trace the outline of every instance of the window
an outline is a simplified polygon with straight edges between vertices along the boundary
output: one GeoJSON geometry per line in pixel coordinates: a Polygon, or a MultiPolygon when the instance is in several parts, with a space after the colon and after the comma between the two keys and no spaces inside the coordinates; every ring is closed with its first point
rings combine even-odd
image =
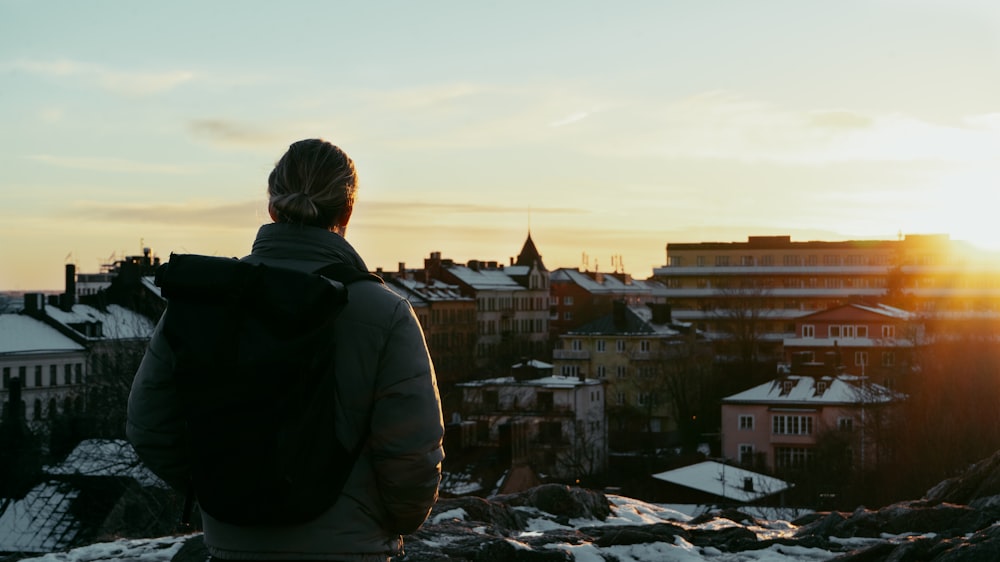
{"type": "Polygon", "coordinates": [[[582,349],[582,344],[581,340],[577,339],[573,339],[572,341],[571,339],[571,349],[574,351],[581,351],[582,349]]]}
{"type": "Polygon", "coordinates": [[[868,359],[868,351],[856,351],[854,355],[854,364],[857,366],[865,366],[869,364],[868,359]]]}
{"type": "Polygon", "coordinates": [[[824,255],[823,263],[827,266],[833,266],[840,265],[840,257],[836,255],[824,255]]]}
{"type": "Polygon", "coordinates": [[[828,334],[830,338],[837,338],[841,337],[841,327],[838,325],[832,325],[828,327],[828,334]]]}
{"type": "Polygon", "coordinates": [[[683,258],[679,256],[670,256],[669,259],[669,265],[671,266],[678,267],[683,265],[683,258]]]}
{"type": "Polygon", "coordinates": [[[849,417],[839,417],[838,420],[838,430],[844,432],[849,432],[853,431],[853,418],[849,417]]]}
{"type": "Polygon", "coordinates": [[[816,395],[822,395],[828,388],[828,383],[825,381],[816,381],[816,395]]]}
{"type": "Polygon", "coordinates": [[[697,256],[696,259],[696,266],[699,267],[704,267],[706,264],[706,260],[705,256],[697,256]]]}
{"type": "Polygon", "coordinates": [[[82,363],[76,363],[75,366],[74,375],[74,379],[76,384],[82,384],[82,363]]]}
{"type": "Polygon", "coordinates": [[[626,404],[626,396],[624,392],[617,392],[616,395],[616,405],[621,406],[627,405],[626,404]]]}
{"type": "Polygon", "coordinates": [[[883,325],[881,328],[881,332],[882,338],[895,338],[895,325],[883,325]]]}
{"type": "Polygon", "coordinates": [[[740,444],[738,449],[739,453],[739,463],[745,466],[753,464],[754,449],[754,445],[750,444],[740,444]]]}
{"type": "Polygon", "coordinates": [[[34,387],[42,387],[42,365],[36,365],[34,369],[34,387]]]}
{"type": "Polygon", "coordinates": [[[772,434],[781,435],[812,435],[813,431],[813,418],[810,416],[786,415],[776,415],[772,417],[772,434]]]}
{"type": "Polygon", "coordinates": [[[715,266],[719,266],[723,267],[731,265],[730,264],[729,256],[715,256],[715,266]]]}
{"type": "Polygon", "coordinates": [[[858,325],[860,326],[856,326],[856,334],[858,338],[868,338],[868,327],[863,325],[858,325]]]}
{"type": "Polygon", "coordinates": [[[760,257],[760,265],[765,266],[774,266],[774,256],[770,255],[765,255],[760,257]]]}
{"type": "Polygon", "coordinates": [[[802,338],[815,338],[815,325],[802,325],[802,338]]]}
{"type": "Polygon", "coordinates": [[[72,382],[72,364],[64,364],[64,384],[69,386],[72,382]]]}
{"type": "Polygon", "coordinates": [[[23,386],[27,385],[26,384],[26,373],[27,367],[25,366],[19,366],[18,369],[18,375],[23,386]]]}
{"type": "Polygon", "coordinates": [[[755,261],[753,256],[742,256],[741,258],[741,262],[740,262],[742,266],[753,266],[755,261]]]}
{"type": "Polygon", "coordinates": [[[622,353],[626,350],[625,340],[619,339],[617,340],[616,341],[616,352],[622,353]]]}
{"type": "Polygon", "coordinates": [[[754,415],[739,415],[739,430],[754,430],[754,415]]]}
{"type": "Polygon", "coordinates": [[[649,340],[640,340],[640,352],[648,353],[650,350],[650,344],[649,340]]]}
{"type": "Polygon", "coordinates": [[[10,384],[10,367],[3,367],[2,377],[3,388],[8,388],[10,384]]]}
{"type": "Polygon", "coordinates": [[[57,381],[57,365],[50,365],[49,372],[49,386],[57,386],[58,382],[57,381]]]}
{"type": "Polygon", "coordinates": [[[799,256],[793,255],[783,255],[783,266],[796,266],[801,265],[801,261],[799,256]]]}
{"type": "Polygon", "coordinates": [[[895,362],[895,352],[891,351],[883,351],[881,357],[881,365],[884,367],[890,367],[894,366],[895,362]]]}
{"type": "Polygon", "coordinates": [[[606,342],[605,340],[601,339],[597,340],[596,339],[595,346],[596,352],[601,353],[605,352],[606,342]]]}
{"type": "Polygon", "coordinates": [[[813,454],[811,449],[795,447],[777,447],[775,450],[775,467],[779,469],[803,468],[811,462],[813,454]]]}
{"type": "Polygon", "coordinates": [[[638,405],[643,406],[651,405],[652,399],[651,393],[647,392],[641,392],[637,394],[637,401],[638,405]]]}
{"type": "Polygon", "coordinates": [[[578,376],[579,372],[579,365],[563,365],[561,369],[561,375],[571,377],[578,376]]]}
{"type": "Polygon", "coordinates": [[[616,377],[620,379],[621,379],[625,378],[626,374],[626,367],[622,365],[620,365],[616,367],[616,377]]]}
{"type": "Polygon", "coordinates": [[[568,306],[572,306],[574,303],[574,297],[572,296],[565,296],[564,298],[563,296],[563,301],[564,305],[568,306]]]}
{"type": "Polygon", "coordinates": [[[782,381],[782,389],[781,394],[786,395],[791,392],[795,385],[795,381],[787,380],[782,381]]]}

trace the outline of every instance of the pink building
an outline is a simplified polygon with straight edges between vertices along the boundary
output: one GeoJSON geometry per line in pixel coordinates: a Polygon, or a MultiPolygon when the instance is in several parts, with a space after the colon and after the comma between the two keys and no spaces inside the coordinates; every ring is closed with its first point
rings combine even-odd
{"type": "Polygon", "coordinates": [[[799,371],[725,398],[722,402],[722,455],[749,467],[768,469],[781,473],[807,467],[812,460],[817,442],[831,431],[848,442],[852,464],[864,467],[876,452],[878,427],[884,424],[886,407],[903,396],[881,385],[871,383],[864,377],[845,374],[834,366],[817,363],[798,364],[799,371]]]}

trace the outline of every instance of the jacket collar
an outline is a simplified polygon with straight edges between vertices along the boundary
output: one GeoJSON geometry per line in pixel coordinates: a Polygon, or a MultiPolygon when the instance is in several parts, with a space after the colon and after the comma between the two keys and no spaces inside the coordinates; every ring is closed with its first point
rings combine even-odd
{"type": "Polygon", "coordinates": [[[253,243],[251,254],[245,258],[249,261],[279,261],[291,267],[313,269],[333,263],[348,263],[368,272],[367,267],[354,248],[342,236],[321,228],[282,223],[262,224],[253,243]]]}

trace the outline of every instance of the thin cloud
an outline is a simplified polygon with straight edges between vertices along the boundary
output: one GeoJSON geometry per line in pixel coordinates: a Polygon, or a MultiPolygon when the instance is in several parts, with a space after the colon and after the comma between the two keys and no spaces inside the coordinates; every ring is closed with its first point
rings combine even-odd
{"type": "Polygon", "coordinates": [[[564,126],[581,121],[589,116],[591,112],[577,112],[566,117],[562,119],[549,123],[549,127],[560,127],[564,126]]]}
{"type": "Polygon", "coordinates": [[[130,96],[152,95],[170,90],[194,79],[195,73],[184,70],[173,70],[156,72],[140,71],[128,71],[110,68],[99,64],[63,59],[57,60],[18,60],[1,66],[37,75],[58,78],[78,78],[113,93],[130,96]]]}
{"type": "Polygon", "coordinates": [[[189,166],[142,162],[118,158],[103,158],[65,157],[45,154],[27,155],[27,159],[56,167],[81,170],[120,173],[146,173],[184,175],[194,174],[197,170],[189,166]]]}
{"type": "Polygon", "coordinates": [[[228,204],[216,204],[197,202],[178,204],[126,204],[110,205],[106,203],[78,202],[70,212],[80,215],[91,217],[98,220],[117,223],[140,224],[150,223],[196,227],[221,228],[244,228],[250,223],[261,220],[265,214],[265,205],[261,200],[235,202],[228,204]]]}
{"type": "Polygon", "coordinates": [[[197,138],[225,146],[251,147],[266,146],[273,147],[276,142],[287,140],[289,136],[281,131],[267,129],[241,122],[223,119],[199,119],[191,121],[188,125],[189,131],[197,138]]]}
{"type": "Polygon", "coordinates": [[[481,204],[453,203],[422,202],[406,201],[398,202],[376,201],[369,201],[362,199],[359,203],[370,213],[413,213],[417,214],[432,213],[445,215],[464,214],[518,214],[527,216],[528,213],[535,215],[567,215],[586,214],[591,212],[580,208],[560,207],[530,207],[481,204]]]}

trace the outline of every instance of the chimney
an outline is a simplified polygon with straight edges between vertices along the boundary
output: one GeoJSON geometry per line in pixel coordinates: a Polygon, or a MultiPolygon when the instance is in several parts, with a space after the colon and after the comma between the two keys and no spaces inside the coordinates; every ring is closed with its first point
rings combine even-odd
{"type": "Polygon", "coordinates": [[[65,269],[65,296],[63,300],[62,306],[64,310],[69,311],[75,303],[76,289],[76,281],[75,264],[66,264],[65,269]]]}
{"type": "Polygon", "coordinates": [[[672,317],[672,313],[671,306],[666,303],[646,303],[651,308],[652,314],[652,324],[670,324],[672,317]]]}
{"type": "Polygon", "coordinates": [[[405,278],[406,269],[405,266],[405,262],[398,262],[398,272],[400,276],[405,278]]]}
{"type": "Polygon", "coordinates": [[[627,329],[627,305],[625,301],[617,300],[612,303],[613,307],[612,313],[613,325],[616,330],[623,331],[627,329]]]}

